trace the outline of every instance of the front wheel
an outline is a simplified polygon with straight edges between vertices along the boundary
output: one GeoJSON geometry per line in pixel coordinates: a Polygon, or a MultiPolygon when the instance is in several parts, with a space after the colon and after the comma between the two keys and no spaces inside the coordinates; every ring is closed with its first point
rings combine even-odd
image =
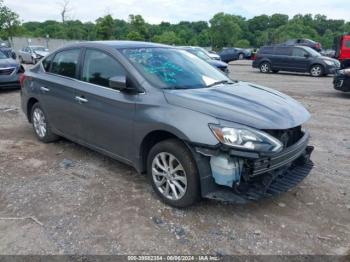
{"type": "Polygon", "coordinates": [[[243,60],[244,58],[244,54],[240,53],[238,58],[239,60],[243,60]]]}
{"type": "Polygon", "coordinates": [[[182,208],[192,205],[200,199],[200,193],[197,167],[190,151],[181,141],[174,139],[170,139],[161,142],[155,145],[151,150],[148,156],[147,164],[148,174],[153,188],[159,197],[166,203],[172,206],[182,208]]]}
{"type": "Polygon", "coordinates": [[[261,63],[260,67],[260,71],[263,73],[268,73],[272,70],[271,69],[270,63],[266,62],[262,62],[264,63],[261,63]]]}
{"type": "Polygon", "coordinates": [[[310,70],[310,72],[311,76],[315,77],[319,77],[323,75],[324,75],[324,70],[323,66],[319,65],[313,65],[310,70]]]}

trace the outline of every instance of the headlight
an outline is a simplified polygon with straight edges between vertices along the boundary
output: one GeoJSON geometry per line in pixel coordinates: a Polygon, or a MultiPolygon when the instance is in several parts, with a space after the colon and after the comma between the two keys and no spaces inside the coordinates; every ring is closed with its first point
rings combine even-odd
{"type": "Polygon", "coordinates": [[[240,149],[261,152],[280,152],[283,148],[283,144],[277,139],[264,132],[246,127],[233,128],[223,127],[216,125],[209,124],[209,126],[212,131],[217,139],[223,144],[240,149]]]}
{"type": "Polygon", "coordinates": [[[339,74],[343,75],[350,76],[350,68],[347,69],[339,70],[339,74]]]}
{"type": "Polygon", "coordinates": [[[327,65],[334,66],[335,64],[333,61],[325,60],[324,61],[327,65]]]}

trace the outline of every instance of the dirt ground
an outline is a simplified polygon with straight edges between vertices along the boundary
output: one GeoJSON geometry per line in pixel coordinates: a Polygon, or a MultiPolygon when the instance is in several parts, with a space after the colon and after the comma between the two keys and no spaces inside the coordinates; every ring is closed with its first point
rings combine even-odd
{"type": "Polygon", "coordinates": [[[31,126],[26,120],[20,109],[20,91],[0,91],[0,254],[219,254],[348,254],[350,249],[350,96],[333,90],[331,77],[315,79],[305,75],[283,73],[264,75],[253,69],[246,62],[230,66],[231,76],[235,79],[253,82],[277,89],[290,95],[304,104],[313,116],[307,124],[312,136],[311,144],[315,146],[313,158],[315,166],[310,176],[295,189],[277,198],[246,205],[238,205],[206,200],[187,210],[179,210],[166,206],[157,199],[145,177],[137,174],[132,168],[66,140],[50,144],[40,143],[35,137],[31,126]]]}

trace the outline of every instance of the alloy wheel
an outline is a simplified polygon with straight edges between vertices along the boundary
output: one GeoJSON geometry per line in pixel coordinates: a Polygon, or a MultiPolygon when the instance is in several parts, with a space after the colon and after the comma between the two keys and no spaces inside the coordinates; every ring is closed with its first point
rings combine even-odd
{"type": "Polygon", "coordinates": [[[161,152],[155,156],[152,162],[152,177],[155,184],[158,190],[162,195],[168,199],[173,200],[178,200],[182,198],[185,194],[187,189],[187,178],[186,173],[183,167],[177,158],[173,155],[169,153],[165,152],[161,152]]]}
{"type": "Polygon", "coordinates": [[[313,66],[311,70],[311,75],[317,77],[321,75],[322,74],[322,70],[321,66],[313,66]]]}
{"type": "Polygon", "coordinates": [[[46,136],[47,130],[47,126],[45,117],[43,111],[39,108],[35,108],[33,112],[33,117],[32,117],[34,128],[36,133],[40,138],[44,138],[46,136]]]}
{"type": "Polygon", "coordinates": [[[266,73],[268,73],[270,70],[269,64],[265,63],[263,63],[260,68],[261,70],[261,72],[266,73]]]}

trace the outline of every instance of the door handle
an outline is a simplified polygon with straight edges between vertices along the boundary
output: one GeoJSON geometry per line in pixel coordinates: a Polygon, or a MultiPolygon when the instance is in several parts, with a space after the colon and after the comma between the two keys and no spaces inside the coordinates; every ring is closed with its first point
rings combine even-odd
{"type": "Polygon", "coordinates": [[[89,101],[87,99],[79,96],[76,96],[75,99],[77,101],[80,103],[86,103],[89,101]]]}
{"type": "Polygon", "coordinates": [[[51,90],[47,88],[42,86],[41,88],[40,86],[40,90],[44,92],[48,92],[51,90]]]}

